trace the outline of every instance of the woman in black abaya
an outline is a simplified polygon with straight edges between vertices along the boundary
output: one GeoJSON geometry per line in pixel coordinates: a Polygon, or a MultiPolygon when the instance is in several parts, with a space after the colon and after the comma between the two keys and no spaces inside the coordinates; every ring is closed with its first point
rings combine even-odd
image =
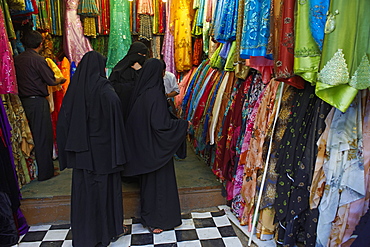
{"type": "Polygon", "coordinates": [[[122,186],[120,174],[127,159],[125,147],[127,147],[121,105],[120,101],[112,86],[105,76],[105,67],[106,59],[99,53],[92,51],[85,54],[75,72],[63,101],[58,118],[57,129],[57,138],[59,153],[60,170],[67,168],[73,168],[71,203],[71,215],[72,243],[74,247],[84,247],[107,246],[120,235],[125,233],[123,223],[122,186]]]}
{"type": "Polygon", "coordinates": [[[146,61],[143,67],[131,97],[128,118],[126,124],[126,131],[133,158],[126,165],[122,175],[129,176],[140,175],[141,201],[141,219],[144,226],[148,227],[151,232],[156,233],[160,233],[164,230],[171,229],[177,226],[181,225],[181,212],[178,194],[173,160],[173,156],[179,148],[186,137],[188,122],[181,119],[172,119],[167,106],[167,102],[164,91],[163,78],[163,64],[160,60],[152,58],[146,61]]]}
{"type": "Polygon", "coordinates": [[[146,60],[148,49],[146,45],[141,42],[137,41],[132,43],[125,57],[120,61],[116,65],[113,69],[109,77],[112,84],[122,103],[122,105],[124,120],[127,118],[128,106],[130,99],[131,94],[138,76],[140,70],[146,60]]]}

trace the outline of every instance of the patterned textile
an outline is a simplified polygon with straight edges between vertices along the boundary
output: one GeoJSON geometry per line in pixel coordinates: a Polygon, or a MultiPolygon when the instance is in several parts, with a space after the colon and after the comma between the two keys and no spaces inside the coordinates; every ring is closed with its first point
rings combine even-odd
{"type": "Polygon", "coordinates": [[[92,50],[92,48],[87,38],[83,34],[83,30],[80,18],[77,14],[78,2],[77,0],[67,0],[66,3],[65,16],[65,20],[64,24],[65,28],[64,43],[64,51],[69,61],[74,62],[78,64],[82,58],[85,53],[92,50]]]}
{"type": "Polygon", "coordinates": [[[300,76],[307,81],[308,81],[313,85],[316,83],[318,70],[321,56],[321,52],[318,46],[313,37],[312,33],[309,28],[309,17],[310,5],[309,1],[301,1],[296,4],[297,8],[295,23],[295,27],[294,60],[294,73],[300,76]]]}
{"type": "Polygon", "coordinates": [[[177,1],[171,1],[171,21],[170,28],[173,29],[174,37],[174,55],[176,70],[179,72],[190,70],[192,66],[192,49],[191,30],[192,10],[192,0],[179,0],[177,1]]]}
{"type": "Polygon", "coordinates": [[[3,13],[0,7],[0,94],[4,94],[11,93],[16,94],[18,93],[18,89],[16,81],[14,64],[13,59],[12,52],[5,27],[5,22],[3,13]]]}
{"type": "Polygon", "coordinates": [[[327,16],[328,7],[329,7],[330,0],[310,0],[309,3],[310,12],[309,15],[309,19],[310,27],[312,35],[320,50],[322,50],[322,46],[324,38],[324,29],[327,16]]]}
{"type": "Polygon", "coordinates": [[[271,0],[245,0],[244,16],[243,29],[242,33],[240,53],[240,58],[247,59],[251,56],[267,56],[267,49],[268,41],[270,34],[270,16],[271,0]]]}
{"type": "Polygon", "coordinates": [[[238,0],[222,0],[217,2],[216,16],[214,26],[215,30],[214,31],[214,39],[219,42],[225,43],[226,42],[232,41],[236,39],[236,35],[238,12],[238,0]]]}
{"type": "Polygon", "coordinates": [[[315,144],[323,130],[323,122],[330,108],[314,95],[314,88],[306,82],[305,89],[299,91],[293,105],[292,111],[287,128],[277,153],[278,160],[276,169],[278,173],[277,190],[277,196],[275,202],[275,207],[277,218],[279,222],[278,235],[278,243],[282,245],[293,246],[299,241],[304,241],[306,246],[315,246],[316,232],[316,227],[318,215],[318,210],[309,210],[309,189],[311,184],[311,180],[314,161],[316,154],[315,144]],[[303,230],[305,235],[301,235],[303,230]]]}
{"type": "Polygon", "coordinates": [[[274,13],[273,12],[274,20],[274,28],[275,32],[273,36],[274,42],[273,41],[274,51],[274,55],[275,69],[274,69],[277,80],[282,81],[299,89],[304,89],[304,81],[300,76],[295,76],[293,71],[294,57],[294,26],[295,0],[280,1],[278,6],[275,2],[274,13]]]}
{"type": "Polygon", "coordinates": [[[111,0],[110,3],[110,33],[109,37],[107,62],[106,67],[111,69],[126,55],[131,44],[132,43],[130,29],[128,28],[130,25],[130,5],[128,1],[122,0],[111,0]]]}
{"type": "Polygon", "coordinates": [[[25,113],[18,95],[8,94],[2,96],[3,103],[8,116],[8,119],[12,128],[11,133],[11,137],[12,149],[15,163],[19,186],[21,189],[23,185],[28,184],[32,180],[36,178],[36,168],[34,163],[35,157],[30,154],[32,150],[34,145],[32,136],[25,113]]]}
{"type": "Polygon", "coordinates": [[[362,105],[358,94],[355,100],[344,114],[338,110],[335,111],[328,136],[326,150],[327,156],[324,162],[323,167],[325,174],[326,185],[319,206],[320,215],[317,232],[317,242],[318,246],[326,246],[332,231],[332,224],[337,217],[343,218],[346,214],[340,212],[348,209],[348,204],[357,200],[365,196],[365,179],[363,159],[362,128],[362,105]]]}
{"type": "Polygon", "coordinates": [[[370,1],[360,1],[352,3],[342,0],[337,1],[331,1],[326,24],[325,35],[325,41],[323,46],[318,81],[316,85],[316,95],[322,99],[343,112],[345,112],[351,103],[355,98],[359,90],[369,87],[370,70],[370,66],[368,54],[370,53],[370,47],[367,42],[370,37],[370,32],[364,32],[359,30],[369,30],[370,21],[370,17],[365,10],[370,8],[370,1]],[[345,37],[353,37],[353,39],[349,39],[345,37]],[[349,21],[352,23],[350,26],[349,21]]]}
{"type": "Polygon", "coordinates": [[[167,1],[165,7],[166,16],[165,25],[166,25],[165,34],[163,40],[162,50],[161,52],[163,56],[163,59],[166,64],[166,70],[176,75],[176,71],[174,57],[174,38],[170,24],[170,18],[171,14],[170,1],[167,1]]]}

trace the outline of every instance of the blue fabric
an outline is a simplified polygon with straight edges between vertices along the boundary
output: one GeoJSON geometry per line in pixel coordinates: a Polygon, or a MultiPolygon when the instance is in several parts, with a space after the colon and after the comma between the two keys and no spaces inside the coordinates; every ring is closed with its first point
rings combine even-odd
{"type": "Polygon", "coordinates": [[[330,0],[310,0],[310,17],[309,15],[310,21],[310,28],[314,39],[318,45],[320,49],[321,51],[322,49],[323,42],[324,36],[324,30],[327,17],[327,13],[329,6],[330,0]]]}
{"type": "Polygon", "coordinates": [[[191,80],[189,83],[188,87],[183,99],[181,107],[182,109],[182,117],[187,118],[186,112],[187,106],[191,98],[191,96],[193,92],[193,89],[192,91],[195,81],[196,81],[198,76],[203,69],[205,65],[209,62],[208,60],[204,60],[200,66],[198,67],[191,80]]]}
{"type": "Polygon", "coordinates": [[[204,12],[205,0],[199,0],[199,5],[198,14],[196,20],[196,26],[203,27],[204,12]]]}
{"type": "Polygon", "coordinates": [[[193,111],[195,110],[197,97],[201,89],[201,87],[207,74],[207,73],[211,68],[209,64],[207,64],[201,72],[195,83],[195,85],[192,91],[192,96],[188,109],[188,115],[186,120],[190,121],[192,117],[193,111]]]}
{"type": "Polygon", "coordinates": [[[222,75],[217,83],[215,88],[212,94],[212,98],[211,96],[210,102],[207,109],[206,110],[205,118],[203,128],[203,130],[198,140],[198,145],[196,149],[196,151],[202,151],[206,148],[207,142],[206,142],[209,124],[210,116],[212,113],[213,108],[218,91],[219,88],[222,82],[226,72],[222,71],[222,75]]]}
{"type": "Polygon", "coordinates": [[[237,20],[238,16],[238,0],[220,0],[217,5],[216,11],[215,24],[215,32],[214,36],[215,40],[221,43],[225,43],[229,41],[232,41],[236,39],[237,20]]]}
{"type": "Polygon", "coordinates": [[[246,0],[245,5],[243,26],[241,44],[240,57],[246,59],[250,56],[266,56],[267,50],[268,41],[270,34],[270,12],[271,4],[270,0],[246,0]]]}

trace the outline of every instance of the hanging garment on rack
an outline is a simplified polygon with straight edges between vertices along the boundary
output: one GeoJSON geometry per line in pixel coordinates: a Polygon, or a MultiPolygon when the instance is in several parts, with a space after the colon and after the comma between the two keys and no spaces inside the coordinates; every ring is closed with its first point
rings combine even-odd
{"type": "Polygon", "coordinates": [[[107,68],[113,69],[116,64],[126,55],[132,42],[130,30],[129,25],[130,27],[130,4],[128,1],[120,0],[111,0],[110,3],[111,14],[110,19],[110,31],[108,47],[107,65],[106,63],[107,68]]]}
{"type": "Polygon", "coordinates": [[[309,17],[310,5],[309,1],[300,1],[296,3],[297,11],[296,11],[294,43],[294,73],[300,76],[307,81],[308,81],[313,85],[316,83],[318,70],[319,65],[321,56],[321,52],[318,46],[313,37],[309,27],[309,17]]]}
{"type": "Polygon", "coordinates": [[[20,210],[20,203],[21,197],[20,190],[17,177],[16,170],[12,148],[11,137],[11,126],[9,122],[7,117],[7,113],[1,101],[0,103],[0,171],[0,191],[6,193],[9,198],[12,214],[14,218],[15,224],[18,230],[19,235],[27,233],[29,227],[23,214],[20,210]]]}
{"type": "Polygon", "coordinates": [[[251,56],[268,56],[267,52],[268,40],[270,36],[270,18],[271,0],[264,0],[260,1],[254,0],[246,0],[245,4],[244,13],[243,29],[242,34],[240,52],[240,58],[247,59],[251,56]]]}
{"type": "Polygon", "coordinates": [[[171,1],[171,24],[174,29],[174,54],[176,70],[179,72],[190,70],[192,66],[192,51],[191,22],[193,14],[192,5],[192,0],[179,0],[177,1],[171,1]]]}
{"type": "Polygon", "coordinates": [[[325,174],[326,185],[318,208],[320,212],[317,233],[317,242],[318,246],[326,246],[330,238],[336,237],[332,235],[334,219],[343,218],[348,210],[348,204],[365,196],[365,179],[363,162],[362,143],[362,106],[359,95],[344,114],[338,110],[335,111],[328,136],[326,150],[327,156],[324,161],[323,167],[325,174]]]}
{"type": "Polygon", "coordinates": [[[5,27],[5,22],[3,13],[0,7],[0,94],[6,94],[11,93],[16,94],[18,93],[18,89],[16,80],[15,71],[12,52],[5,27]]]}
{"type": "Polygon", "coordinates": [[[69,61],[79,63],[85,53],[92,50],[92,48],[87,38],[83,34],[83,30],[80,18],[77,14],[78,2],[77,0],[68,0],[66,2],[65,21],[64,25],[66,29],[65,28],[64,43],[64,50],[69,61]]]}
{"type": "Polygon", "coordinates": [[[275,75],[277,80],[282,81],[299,89],[303,89],[305,83],[303,79],[299,76],[295,76],[293,71],[294,57],[294,36],[295,6],[295,0],[288,0],[286,1],[280,1],[281,3],[274,7],[274,30],[275,30],[273,46],[274,46],[274,52],[273,56],[275,60],[275,69],[274,67],[275,75]]]}
{"type": "Polygon", "coordinates": [[[171,5],[170,7],[171,2],[170,1],[166,1],[165,9],[166,15],[166,24],[165,34],[163,40],[162,50],[161,52],[163,56],[163,59],[166,64],[166,70],[176,75],[176,71],[174,57],[174,42],[173,25],[172,27],[170,18],[172,14],[171,13],[171,5]]]}
{"type": "Polygon", "coordinates": [[[324,32],[325,24],[327,17],[327,13],[329,6],[330,0],[310,0],[309,3],[309,19],[310,29],[312,36],[317,44],[321,52],[323,43],[324,37],[324,32]]]}
{"type": "Polygon", "coordinates": [[[308,189],[310,184],[309,175],[306,170],[306,164],[303,163],[305,156],[311,157],[307,152],[307,146],[309,137],[312,133],[313,124],[315,108],[318,99],[314,94],[314,88],[306,82],[305,89],[299,91],[296,96],[286,131],[277,152],[278,158],[276,169],[278,176],[276,197],[274,205],[278,222],[278,244],[289,245],[294,246],[298,240],[299,233],[303,230],[309,234],[305,234],[304,239],[306,246],[315,246],[316,232],[317,212],[312,212],[308,210],[308,189]]]}
{"type": "Polygon", "coordinates": [[[353,3],[342,0],[337,1],[331,1],[329,12],[329,16],[326,23],[325,40],[322,52],[318,81],[316,85],[316,95],[325,101],[342,111],[345,112],[357,94],[358,90],[367,89],[370,85],[370,66],[368,54],[370,53],[370,47],[369,43],[370,35],[370,16],[366,11],[370,6],[370,1],[357,1],[353,3]],[[354,37],[351,39],[346,37],[354,37]]]}
{"type": "Polygon", "coordinates": [[[30,182],[36,178],[36,169],[34,161],[35,158],[32,154],[32,149],[34,148],[34,144],[32,134],[22,105],[18,95],[6,94],[1,97],[8,116],[8,119],[11,126],[11,138],[12,150],[14,158],[14,162],[16,167],[18,180],[20,187],[30,182]]]}
{"type": "Polygon", "coordinates": [[[233,41],[236,39],[237,20],[238,14],[238,0],[224,0],[218,1],[217,10],[217,16],[214,21],[215,21],[214,26],[214,39],[222,43],[233,41]]]}

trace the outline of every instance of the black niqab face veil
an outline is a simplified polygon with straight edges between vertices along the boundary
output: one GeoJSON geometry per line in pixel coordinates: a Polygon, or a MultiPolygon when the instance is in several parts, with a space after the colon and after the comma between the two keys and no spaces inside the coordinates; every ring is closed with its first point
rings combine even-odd
{"type": "Polygon", "coordinates": [[[137,62],[141,65],[143,65],[146,60],[146,59],[148,52],[148,48],[144,43],[137,41],[133,43],[132,43],[125,57],[120,61],[119,61],[113,69],[109,79],[113,84],[117,82],[120,83],[125,83],[124,79],[125,80],[129,80],[128,81],[133,78],[128,77],[127,79],[125,73],[126,69],[133,65],[137,62]]]}

